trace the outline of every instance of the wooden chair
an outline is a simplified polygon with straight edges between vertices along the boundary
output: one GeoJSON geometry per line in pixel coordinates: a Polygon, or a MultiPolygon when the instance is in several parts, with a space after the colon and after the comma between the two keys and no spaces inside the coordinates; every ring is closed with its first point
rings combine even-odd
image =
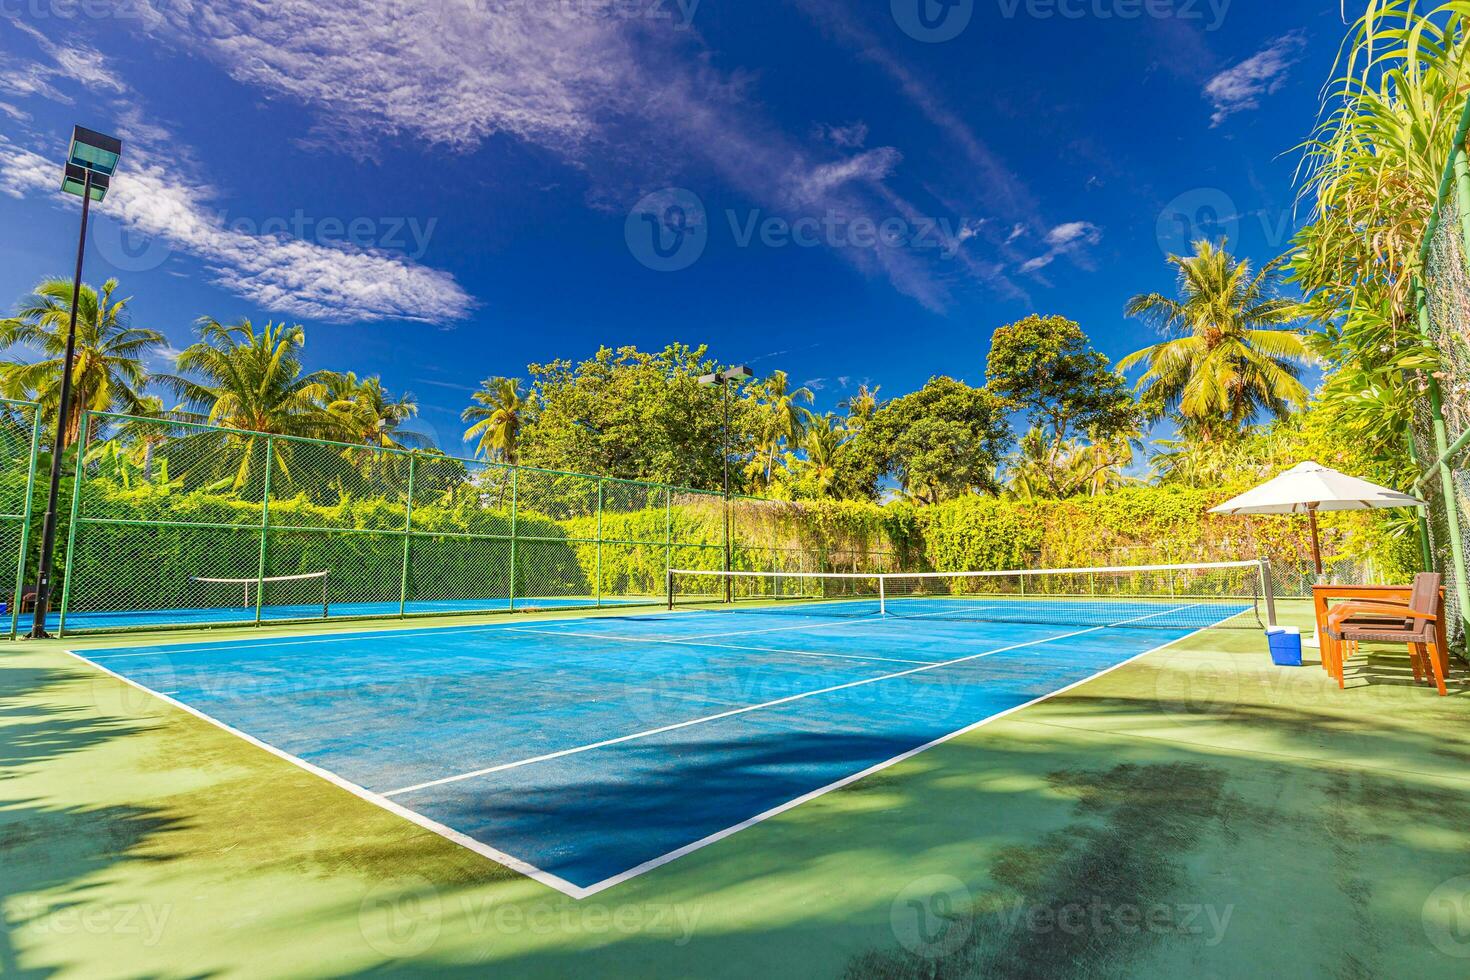
{"type": "Polygon", "coordinates": [[[1416,574],[1408,605],[1381,602],[1355,601],[1343,603],[1333,608],[1328,616],[1327,644],[1323,646],[1324,664],[1336,678],[1340,688],[1344,687],[1344,660],[1349,650],[1362,641],[1407,644],[1415,680],[1428,680],[1432,675],[1440,695],[1447,694],[1445,679],[1447,652],[1439,647],[1438,625],[1443,615],[1443,604],[1440,594],[1441,575],[1434,573],[1416,574]]]}

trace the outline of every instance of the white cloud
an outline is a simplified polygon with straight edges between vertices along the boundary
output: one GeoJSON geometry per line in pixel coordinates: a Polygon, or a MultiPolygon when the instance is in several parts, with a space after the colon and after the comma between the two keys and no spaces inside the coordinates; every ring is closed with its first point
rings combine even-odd
{"type": "Polygon", "coordinates": [[[819,200],[840,186],[849,182],[880,181],[890,175],[902,158],[900,152],[891,147],[881,147],[838,161],[819,165],[802,174],[796,175],[791,184],[790,193],[795,200],[808,203],[819,200]]]}
{"type": "Polygon", "coordinates": [[[1046,233],[1045,240],[1049,247],[1047,251],[1022,263],[1020,267],[1021,272],[1035,272],[1049,265],[1059,257],[1065,254],[1080,257],[1082,250],[1086,247],[1098,244],[1101,239],[1101,230],[1095,225],[1086,221],[1073,221],[1056,225],[1046,233]]]}
{"type": "Polygon", "coordinates": [[[1275,93],[1285,84],[1288,70],[1298,61],[1296,56],[1305,43],[1305,37],[1299,32],[1292,32],[1275,39],[1251,57],[1211,77],[1204,86],[1204,93],[1216,108],[1211,117],[1211,126],[1218,126],[1230,115],[1242,111],[1259,108],[1261,96],[1275,93]]]}
{"type": "Polygon", "coordinates": [[[866,123],[859,121],[844,126],[826,125],[818,125],[814,131],[817,138],[826,140],[838,147],[846,149],[854,149],[861,148],[866,142],[870,128],[866,123]]]}
{"type": "Polygon", "coordinates": [[[0,74],[0,89],[22,97],[39,96],[64,104],[72,104],[73,100],[56,88],[53,82],[60,80],[75,82],[95,92],[120,93],[126,91],[126,84],[107,67],[104,56],[95,49],[83,44],[65,44],[54,42],[38,29],[21,20],[11,18],[1,21],[7,30],[13,30],[28,36],[39,50],[51,60],[49,65],[13,56],[8,57],[0,74]]]}
{"type": "MultiPolygon", "coordinates": [[[[475,304],[450,274],[422,267],[385,250],[299,240],[284,235],[254,234],[227,226],[208,204],[212,191],[181,178],[145,153],[128,154],[99,210],[129,232],[164,242],[169,249],[194,256],[204,263],[220,286],[259,305],[264,313],[338,322],[395,319],[435,322],[464,318],[475,304]]],[[[55,198],[56,162],[0,137],[0,192],[19,197],[35,194],[55,198]]]]}

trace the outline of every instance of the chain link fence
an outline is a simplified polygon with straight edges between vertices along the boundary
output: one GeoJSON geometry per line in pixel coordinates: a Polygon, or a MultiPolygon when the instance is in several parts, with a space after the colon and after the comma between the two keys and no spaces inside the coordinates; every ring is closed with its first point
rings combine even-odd
{"type": "Polygon", "coordinates": [[[1411,427],[1412,451],[1421,473],[1413,488],[1429,505],[1419,527],[1424,563],[1444,576],[1447,617],[1454,645],[1464,645],[1470,602],[1463,545],[1467,531],[1467,509],[1470,505],[1470,477],[1466,471],[1466,445],[1470,440],[1470,263],[1470,165],[1467,161],[1466,135],[1470,125],[1470,105],[1467,101],[1457,129],[1420,254],[1421,274],[1414,283],[1415,310],[1420,331],[1437,353],[1438,369],[1422,374],[1411,427]]]}
{"type": "Polygon", "coordinates": [[[841,570],[888,567],[876,541],[834,531],[818,532],[798,505],[740,498],[727,503],[720,493],[462,459],[439,454],[233,430],[189,421],[87,413],[72,494],[61,603],[53,617],[60,632],[200,626],[248,626],[268,622],[480,613],[651,604],[664,597],[667,568],[841,570]]]}
{"type": "Polygon", "coordinates": [[[41,422],[39,406],[31,402],[0,400],[0,580],[11,579],[2,601],[9,637],[14,638],[19,631],[30,542],[30,528],[35,496],[34,492],[41,422]]]}

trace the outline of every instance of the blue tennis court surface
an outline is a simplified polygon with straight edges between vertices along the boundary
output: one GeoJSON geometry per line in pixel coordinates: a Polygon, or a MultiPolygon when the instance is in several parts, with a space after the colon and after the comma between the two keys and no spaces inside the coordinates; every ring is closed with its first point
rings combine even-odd
{"type": "Polygon", "coordinates": [[[912,616],[834,615],[834,605],[647,614],[200,643],[90,651],[85,659],[281,752],[447,836],[581,898],[889,762],[1252,607],[1236,601],[1150,607],[1155,613],[1091,602],[1089,610],[1113,625],[957,622],[943,610],[912,616]]]}

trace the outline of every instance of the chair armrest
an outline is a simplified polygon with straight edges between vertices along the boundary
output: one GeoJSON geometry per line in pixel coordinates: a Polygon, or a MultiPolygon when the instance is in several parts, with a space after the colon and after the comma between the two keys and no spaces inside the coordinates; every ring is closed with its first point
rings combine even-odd
{"type": "Polygon", "coordinates": [[[1436,622],[1440,619],[1437,614],[1415,611],[1403,606],[1365,601],[1344,603],[1333,608],[1329,614],[1329,625],[1336,625],[1349,616],[1365,614],[1436,622]]]}

